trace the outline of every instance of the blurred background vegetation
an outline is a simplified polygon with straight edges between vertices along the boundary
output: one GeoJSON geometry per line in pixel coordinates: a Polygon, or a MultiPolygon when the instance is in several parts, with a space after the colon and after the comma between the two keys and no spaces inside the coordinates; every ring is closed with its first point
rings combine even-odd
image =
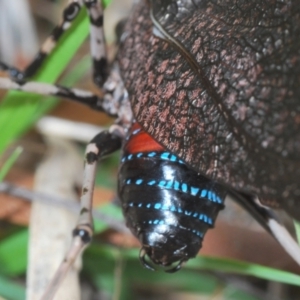
{"type": "MultiPolygon", "coordinates": [[[[119,157],[119,152],[102,161],[97,174],[94,209],[104,215],[112,222],[105,222],[97,217],[95,224],[96,235],[91,246],[85,251],[80,276],[80,299],[239,299],[247,300],[262,299],[299,299],[300,291],[300,270],[274,240],[266,233],[242,209],[228,202],[228,208],[222,212],[214,230],[209,233],[204,242],[203,255],[192,260],[177,274],[166,274],[161,271],[153,272],[143,269],[138,260],[138,243],[129,233],[125,233],[110,223],[123,224],[122,214],[115,198],[116,180],[119,157]]],[[[47,235],[47,228],[60,227],[69,218],[60,213],[63,205],[58,201],[52,203],[44,197],[34,197],[25,191],[43,192],[57,198],[77,198],[80,188],[82,161],[85,145],[97,131],[111,124],[113,120],[104,115],[77,104],[48,97],[9,91],[0,91],[0,178],[2,191],[7,189],[7,183],[20,188],[22,197],[15,197],[7,192],[0,193],[0,299],[20,300],[25,298],[26,275],[31,267],[28,250],[36,247],[35,239],[29,237],[28,227],[41,228],[40,234],[54,247],[43,249],[47,254],[32,257],[41,263],[59,251],[55,246],[58,241],[47,235]],[[57,178],[61,175],[70,187],[71,194],[57,196],[52,184],[46,187],[51,178],[57,178]],[[43,202],[47,211],[36,212],[46,221],[46,230],[42,221],[31,216],[32,203],[43,202]],[[79,167],[67,178],[68,171],[79,163],[79,167]],[[47,183],[40,184],[40,177],[47,176],[47,183]],[[46,171],[40,171],[46,161],[46,171]],[[51,221],[53,215],[59,218],[51,221]],[[54,160],[58,157],[59,164],[54,160]]],[[[0,0],[0,60],[22,69],[32,60],[39,46],[60,19],[60,14],[67,1],[30,0],[0,0]]],[[[91,80],[91,68],[88,38],[88,21],[83,11],[68,32],[64,35],[57,48],[33,79],[44,82],[54,82],[98,92],[91,80]]],[[[108,45],[108,55],[112,60],[116,50],[114,46],[114,28],[117,21],[125,17],[130,11],[131,1],[107,1],[108,8],[105,13],[105,26],[108,45]]],[[[66,204],[68,213],[79,203],[66,204]]],[[[69,236],[74,223],[70,227],[65,234],[69,236]]],[[[52,273],[46,263],[45,273],[52,273]]],[[[77,211],[72,215],[76,222],[77,211]]]]}

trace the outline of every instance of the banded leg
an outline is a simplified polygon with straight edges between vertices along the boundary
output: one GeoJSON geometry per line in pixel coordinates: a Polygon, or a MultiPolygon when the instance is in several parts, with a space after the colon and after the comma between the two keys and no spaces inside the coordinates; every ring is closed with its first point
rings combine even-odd
{"type": "Polygon", "coordinates": [[[50,35],[42,45],[40,50],[33,61],[31,63],[23,72],[13,67],[8,66],[0,62],[0,70],[4,70],[4,71],[8,72],[11,77],[17,80],[23,81],[27,78],[32,77],[40,67],[45,60],[48,55],[54,50],[57,43],[60,38],[63,34],[71,25],[74,20],[78,15],[83,5],[82,0],[78,1],[74,1],[70,2],[63,12],[62,20],[60,24],[54,28],[50,35]]]}
{"type": "Polygon", "coordinates": [[[49,37],[47,38],[33,62],[23,72],[14,67],[9,66],[4,63],[0,62],[0,70],[7,72],[11,78],[0,78],[0,89],[6,89],[23,91],[36,93],[44,95],[49,95],[67,98],[90,106],[94,109],[103,111],[102,98],[87,91],[76,89],[71,89],[56,85],[34,82],[26,82],[26,79],[33,76],[38,70],[46,58],[55,48],[58,41],[62,35],[70,26],[79,13],[84,3],[86,7],[89,15],[90,21],[91,53],[93,61],[93,66],[94,70],[93,75],[95,82],[101,89],[108,76],[108,63],[106,58],[105,43],[103,29],[103,11],[101,3],[96,0],[73,0],[66,8],[63,13],[63,18],[61,24],[55,28],[49,37]]]}
{"type": "Polygon", "coordinates": [[[40,51],[33,62],[28,66],[24,72],[24,79],[33,76],[48,55],[52,52],[61,36],[70,26],[79,13],[83,5],[85,5],[89,14],[90,24],[91,56],[92,54],[94,69],[94,79],[100,88],[105,81],[108,74],[107,65],[103,27],[103,10],[101,2],[97,0],[73,0],[64,10],[61,24],[54,29],[42,46],[40,51]]]}
{"type": "Polygon", "coordinates": [[[258,198],[251,196],[242,194],[232,193],[232,199],[239,203],[243,207],[267,230],[279,243],[288,254],[300,265],[300,249],[298,244],[285,227],[280,220],[276,215],[272,209],[261,204],[258,198]]]}
{"type": "Polygon", "coordinates": [[[90,22],[90,44],[91,54],[93,62],[93,79],[95,84],[101,89],[107,78],[109,73],[107,56],[106,54],[105,41],[103,27],[103,8],[101,3],[97,0],[85,0],[85,4],[87,8],[89,16],[90,22]]]}
{"type": "Polygon", "coordinates": [[[123,129],[117,125],[112,125],[108,131],[104,131],[97,135],[88,145],[86,151],[83,183],[81,199],[81,206],[79,219],[76,227],[73,231],[73,240],[69,250],[44,294],[41,300],[51,300],[59,287],[60,282],[63,280],[67,272],[79,255],[91,241],[93,233],[92,205],[96,168],[98,159],[104,156],[112,153],[119,149],[120,149],[123,137],[123,129]]]}
{"type": "Polygon", "coordinates": [[[14,67],[12,67],[2,62],[0,62],[0,71],[4,71],[5,72],[12,78],[18,78],[23,77],[23,72],[18,69],[14,67]]]}
{"type": "MultiPolygon", "coordinates": [[[[49,96],[53,96],[65,98],[88,106],[95,110],[104,111],[109,114],[111,114],[103,108],[103,98],[100,97],[88,91],[79,89],[71,88],[67,88],[60,85],[29,81],[25,81],[21,82],[8,78],[0,78],[0,89],[11,90],[16,90],[26,92],[30,92],[42,95],[49,96]]],[[[9,71],[12,72],[13,68],[9,71]]],[[[17,68],[15,72],[18,72],[17,68]]]]}
{"type": "MultiPolygon", "coordinates": [[[[90,19],[91,25],[90,29],[91,41],[91,52],[93,59],[95,67],[102,67],[106,65],[104,64],[98,65],[98,59],[107,61],[106,60],[105,48],[103,34],[103,11],[101,2],[98,2],[98,0],[72,0],[64,10],[63,13],[61,24],[54,28],[54,29],[50,35],[43,44],[41,48],[34,61],[28,66],[24,72],[24,77],[18,79],[22,79],[32,77],[36,72],[49,54],[53,51],[57,43],[65,31],[69,29],[72,23],[78,15],[83,5],[85,5],[87,9],[90,19]]],[[[105,74],[106,77],[108,72],[97,71],[101,74],[105,74]]],[[[104,80],[107,78],[103,78],[103,82],[104,80]]]]}

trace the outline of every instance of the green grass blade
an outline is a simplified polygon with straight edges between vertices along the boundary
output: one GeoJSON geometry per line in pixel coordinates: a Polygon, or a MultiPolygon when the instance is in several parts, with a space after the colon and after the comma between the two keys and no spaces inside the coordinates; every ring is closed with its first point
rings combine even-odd
{"type": "Polygon", "coordinates": [[[296,233],[297,240],[299,245],[300,245],[300,223],[295,220],[294,221],[294,225],[296,233]]]}
{"type": "Polygon", "coordinates": [[[4,163],[0,170],[0,183],[4,179],[7,173],[8,173],[12,166],[18,158],[22,152],[23,150],[23,148],[21,147],[17,147],[10,156],[4,163]]]}
{"type": "Polygon", "coordinates": [[[192,269],[205,269],[215,271],[219,271],[244,275],[248,275],[263,279],[289,284],[300,286],[300,276],[289,272],[271,268],[260,265],[249,263],[231,259],[225,259],[214,257],[197,256],[199,257],[189,261],[186,266],[192,269]]]}
{"type": "MultiPolygon", "coordinates": [[[[203,270],[228,272],[237,274],[254,276],[258,278],[289,284],[300,286],[300,276],[292,273],[262,266],[234,260],[230,259],[226,259],[198,256],[198,257],[190,261],[183,270],[203,270]]],[[[2,241],[0,245],[0,273],[8,275],[19,275],[24,273],[26,269],[27,259],[27,249],[28,231],[22,231],[2,241]]],[[[113,247],[104,246],[98,247],[93,246],[92,248],[88,248],[87,255],[92,251],[97,251],[99,261],[104,259],[107,260],[114,260],[117,255],[115,252],[120,250],[113,247]]],[[[123,249],[122,252],[124,259],[138,262],[138,249],[123,249]]]]}
{"type": "MultiPolygon", "coordinates": [[[[190,260],[183,269],[196,270],[204,270],[222,272],[234,273],[236,274],[253,276],[259,278],[293,285],[300,286],[300,276],[289,272],[276,269],[255,264],[240,261],[232,259],[202,256],[200,255],[195,258],[190,260]]],[[[125,259],[130,260],[137,260],[139,249],[123,249],[122,252],[125,259]]],[[[108,259],[114,258],[114,251],[112,247],[102,246],[101,249],[101,253],[108,259]]]]}
{"type": "Polygon", "coordinates": [[[123,266],[121,284],[122,287],[120,299],[124,300],[133,299],[131,286],[146,286],[150,289],[157,289],[172,292],[182,291],[202,295],[215,295],[216,291],[220,291],[227,296],[223,299],[232,300],[242,299],[249,300],[261,300],[261,298],[256,297],[242,290],[229,285],[224,286],[224,282],[212,274],[197,272],[188,268],[184,268],[179,272],[172,274],[168,274],[164,272],[152,272],[143,268],[137,258],[137,251],[118,249],[106,246],[100,247],[93,244],[86,252],[84,258],[84,265],[85,271],[92,275],[92,279],[95,284],[100,290],[104,291],[109,295],[113,295],[116,288],[113,276],[118,264],[119,256],[123,255],[123,266]],[[131,259],[131,254],[134,254],[131,259]],[[102,278],[103,274],[105,279],[102,278]]]}
{"type": "MultiPolygon", "coordinates": [[[[9,144],[23,133],[36,122],[40,115],[54,106],[56,102],[50,101],[42,101],[43,97],[39,95],[14,91],[9,91],[1,103],[0,108],[0,128],[1,132],[0,149],[1,154],[9,144]]],[[[89,29],[89,23],[84,9],[79,15],[70,28],[64,35],[59,42],[57,47],[53,53],[48,57],[40,70],[32,80],[50,83],[54,83],[70,61],[80,46],[87,37],[89,29]]]]}
{"type": "MultiPolygon", "coordinates": [[[[83,57],[71,70],[66,76],[64,76],[60,82],[60,84],[66,87],[69,87],[73,85],[77,82],[82,78],[83,74],[86,74],[91,67],[91,62],[89,54],[88,56],[83,57]]],[[[51,97],[46,97],[41,101],[45,102],[45,104],[37,107],[36,115],[36,119],[37,119],[44,114],[53,107],[53,103],[57,102],[57,97],[53,97],[49,96],[51,97]]]]}

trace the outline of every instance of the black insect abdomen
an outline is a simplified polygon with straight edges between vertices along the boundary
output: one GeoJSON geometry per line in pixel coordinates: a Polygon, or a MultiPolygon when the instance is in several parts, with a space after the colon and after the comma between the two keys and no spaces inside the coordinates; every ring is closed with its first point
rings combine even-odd
{"type": "Polygon", "coordinates": [[[166,151],[147,134],[140,131],[143,146],[150,143],[149,151],[140,148],[136,141],[140,139],[135,135],[133,143],[130,138],[126,145],[119,174],[119,193],[127,225],[139,240],[148,255],[154,263],[166,266],[178,261],[186,261],[197,254],[202,244],[202,240],[207,230],[212,227],[219,211],[222,207],[226,191],[219,185],[189,169],[185,164],[174,155],[166,151]]]}

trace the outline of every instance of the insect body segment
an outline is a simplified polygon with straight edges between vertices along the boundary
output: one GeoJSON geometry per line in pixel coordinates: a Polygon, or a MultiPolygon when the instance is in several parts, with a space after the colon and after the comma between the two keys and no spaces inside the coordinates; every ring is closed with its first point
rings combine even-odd
{"type": "Polygon", "coordinates": [[[145,259],[145,253],[156,264],[166,267],[178,261],[178,266],[166,271],[175,271],[179,269],[182,263],[195,256],[201,247],[203,238],[207,230],[212,227],[219,210],[223,208],[223,204],[226,193],[221,186],[198,174],[186,166],[178,157],[167,151],[155,141],[152,137],[142,130],[138,124],[134,123],[125,144],[119,176],[119,194],[126,219],[127,225],[142,244],[141,258],[144,265],[148,268],[152,268],[145,259]]]}
{"type": "Polygon", "coordinates": [[[299,85],[300,63],[299,56],[300,10],[298,1],[248,1],[241,3],[234,0],[224,1],[183,0],[157,1],[145,6],[145,1],[140,1],[125,27],[126,36],[120,46],[119,56],[120,70],[130,97],[134,115],[138,123],[165,148],[175,154],[195,170],[235,190],[252,195],[257,195],[264,204],[275,208],[280,206],[295,218],[300,220],[299,197],[300,193],[299,180],[300,173],[299,150],[300,141],[299,118],[299,85]]]}
{"type": "Polygon", "coordinates": [[[178,271],[182,264],[197,254],[207,229],[212,228],[219,211],[223,208],[227,190],[217,182],[225,184],[232,198],[243,205],[283,246],[290,255],[300,264],[299,247],[271,211],[259,203],[263,200],[273,207],[281,207],[300,220],[299,191],[299,110],[299,28],[300,12],[297,1],[275,2],[256,0],[239,5],[233,0],[226,1],[220,6],[218,1],[187,0],[149,1],[139,1],[125,28],[124,34],[121,38],[117,61],[109,67],[106,57],[104,36],[102,31],[103,21],[102,4],[96,0],[72,0],[64,12],[62,21],[47,40],[34,61],[24,72],[0,62],[0,69],[9,74],[11,78],[0,78],[0,89],[10,89],[68,98],[118,118],[109,129],[97,135],[87,147],[80,215],[70,249],[48,288],[43,299],[50,299],[67,270],[90,241],[93,233],[92,218],[92,202],[97,160],[119,149],[123,140],[123,152],[118,181],[118,192],[128,227],[142,244],[140,258],[145,267],[153,269],[146,256],[155,264],[165,267],[167,272],[178,271]],[[94,70],[93,77],[101,92],[99,96],[87,91],[27,80],[36,73],[47,56],[54,50],[64,31],[68,30],[83,6],[85,6],[90,17],[91,49],[94,70]],[[135,123],[129,128],[134,117],[141,126],[135,123]]]}

